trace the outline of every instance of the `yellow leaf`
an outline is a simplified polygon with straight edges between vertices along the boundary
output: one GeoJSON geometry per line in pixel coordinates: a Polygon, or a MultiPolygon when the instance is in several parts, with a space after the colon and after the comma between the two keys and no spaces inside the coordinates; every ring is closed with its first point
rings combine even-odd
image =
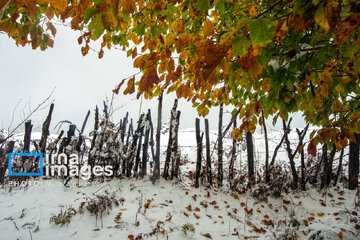
{"type": "Polygon", "coordinates": [[[182,62],[183,61],[187,59],[189,55],[190,51],[186,50],[184,51],[180,54],[180,58],[182,62]]]}
{"type": "Polygon", "coordinates": [[[268,80],[269,79],[265,78],[262,83],[262,89],[264,92],[268,92],[270,88],[270,83],[269,85],[268,80]]]}
{"type": "Polygon", "coordinates": [[[67,0],[51,0],[51,2],[50,3],[53,8],[59,12],[64,12],[67,6],[68,2],[67,0]]]}
{"type": "Polygon", "coordinates": [[[335,90],[340,93],[344,93],[344,89],[342,84],[338,83],[340,84],[338,84],[335,86],[335,90]]]}
{"type": "Polygon", "coordinates": [[[317,215],[320,217],[322,217],[326,214],[322,213],[319,213],[317,215]]]}
{"type": "Polygon", "coordinates": [[[179,21],[175,21],[171,24],[170,28],[171,30],[172,31],[176,33],[181,33],[185,31],[184,24],[185,23],[181,20],[177,20],[179,21]]]}
{"type": "Polygon", "coordinates": [[[338,233],[338,237],[341,239],[343,239],[343,232],[342,231],[338,233]]]}
{"type": "Polygon", "coordinates": [[[322,74],[319,75],[321,76],[319,76],[322,81],[326,83],[330,83],[330,85],[333,81],[332,76],[330,74],[326,73],[322,74]]]}
{"type": "Polygon", "coordinates": [[[320,95],[325,98],[328,98],[329,92],[329,88],[327,84],[323,84],[325,85],[322,85],[320,91],[320,95]]]}
{"type": "Polygon", "coordinates": [[[203,32],[205,36],[211,36],[213,34],[214,30],[214,25],[210,20],[206,19],[204,23],[204,27],[203,32]]]}

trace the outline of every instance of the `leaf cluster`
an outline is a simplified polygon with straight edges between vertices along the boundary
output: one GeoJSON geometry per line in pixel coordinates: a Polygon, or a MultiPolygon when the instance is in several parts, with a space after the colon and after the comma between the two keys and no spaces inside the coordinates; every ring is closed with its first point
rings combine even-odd
{"type": "Polygon", "coordinates": [[[232,134],[241,137],[243,132],[254,131],[262,113],[265,117],[273,116],[275,121],[280,117],[286,120],[291,113],[301,111],[307,123],[319,126],[323,129],[312,136],[312,146],[321,143],[335,144],[338,149],[344,148],[349,141],[353,141],[353,132],[360,132],[360,86],[359,81],[360,67],[360,25],[359,2],[354,0],[328,1],[308,0],[275,1],[271,0],[257,1],[199,0],[195,1],[165,0],[151,1],[129,0],[41,1],[16,0],[7,5],[1,5],[0,31],[5,32],[20,45],[31,44],[33,48],[39,47],[43,50],[54,43],[51,37],[57,33],[52,23],[56,17],[63,21],[70,20],[72,29],[80,31],[81,35],[78,40],[83,56],[88,53],[91,41],[101,41],[99,58],[103,57],[105,50],[115,46],[127,51],[127,56],[134,59],[134,67],[139,69],[141,74],[140,80],[133,76],[123,80],[113,91],[119,94],[121,86],[125,85],[124,94],[137,93],[137,97],[153,98],[164,92],[175,92],[178,97],[191,101],[201,117],[207,115],[212,107],[222,104],[229,105],[240,110],[241,126],[232,134]]]}
{"type": "Polygon", "coordinates": [[[67,225],[70,223],[71,217],[75,215],[76,214],[76,210],[70,206],[71,207],[69,207],[63,211],[63,209],[61,209],[60,213],[56,215],[54,215],[50,218],[50,222],[51,222],[57,225],[64,226],[66,223],[67,225]]]}

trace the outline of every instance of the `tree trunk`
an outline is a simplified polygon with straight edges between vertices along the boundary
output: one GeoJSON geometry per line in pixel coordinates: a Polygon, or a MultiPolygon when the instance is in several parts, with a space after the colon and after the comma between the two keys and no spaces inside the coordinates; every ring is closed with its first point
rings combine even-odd
{"type": "Polygon", "coordinates": [[[52,113],[54,108],[54,104],[53,102],[50,106],[49,112],[46,119],[43,124],[42,129],[42,134],[40,142],[40,151],[45,154],[46,148],[47,137],[49,136],[49,128],[51,120],[52,113]]]}
{"type": "Polygon", "coordinates": [[[212,175],[211,162],[210,149],[210,145],[209,128],[209,124],[208,119],[205,119],[205,129],[206,147],[206,161],[207,165],[206,170],[207,168],[207,172],[206,174],[208,183],[212,186],[212,175]]]}
{"type": "Polygon", "coordinates": [[[71,142],[73,136],[75,136],[76,125],[72,124],[69,125],[69,131],[68,129],[67,136],[65,146],[65,147],[69,145],[71,142]]]}
{"type": "Polygon", "coordinates": [[[342,162],[344,153],[344,149],[342,149],[340,154],[339,163],[336,175],[335,177],[333,186],[336,186],[338,181],[338,179],[340,175],[342,167],[342,162]]]}
{"type": "Polygon", "coordinates": [[[171,179],[175,178],[173,177],[178,177],[179,172],[180,160],[180,156],[178,150],[178,134],[180,119],[181,112],[179,111],[177,111],[176,120],[174,128],[174,135],[173,140],[172,159],[172,164],[171,179]]]}
{"type": "Polygon", "coordinates": [[[87,113],[87,114],[84,121],[80,132],[78,141],[76,146],[76,150],[79,152],[81,152],[81,146],[83,142],[83,136],[82,136],[86,126],[88,119],[88,118],[90,114],[90,109],[87,113]]]}
{"type": "MultiPolygon", "coordinates": [[[[332,169],[333,161],[336,152],[336,148],[335,145],[334,145],[332,150],[330,154],[330,158],[326,155],[324,159],[324,172],[322,178],[320,189],[324,188],[325,186],[329,186],[331,182],[332,169]]],[[[325,143],[326,148],[327,150],[327,146],[325,143]]]]}
{"type": "Polygon", "coordinates": [[[135,178],[136,177],[138,177],[138,171],[140,163],[140,156],[142,145],[142,137],[144,129],[144,119],[145,115],[143,114],[141,114],[140,123],[138,130],[136,134],[138,135],[138,144],[136,156],[134,170],[133,170],[135,178]]]}
{"type": "Polygon", "coordinates": [[[274,151],[272,159],[270,165],[273,166],[275,162],[277,154],[277,153],[286,137],[288,132],[290,129],[290,124],[292,120],[292,118],[290,118],[290,119],[287,126],[286,131],[286,135],[284,132],[284,134],[278,145],[276,147],[274,151]]]}
{"type": "Polygon", "coordinates": [[[223,183],[223,143],[222,129],[223,111],[223,104],[220,105],[219,114],[218,133],[218,174],[217,178],[218,182],[218,186],[221,187],[223,183]]]}
{"type": "MultiPolygon", "coordinates": [[[[149,120],[150,134],[150,138],[149,143],[151,150],[151,152],[152,160],[155,161],[155,157],[154,142],[154,131],[153,124],[151,116],[151,111],[152,110],[148,109],[149,120]]],[[[152,167],[152,163],[150,166],[152,167]]]]}
{"type": "Polygon", "coordinates": [[[254,169],[254,162],[253,145],[252,133],[251,132],[247,132],[246,135],[247,152],[248,156],[248,171],[249,183],[251,184],[255,182],[254,169]]]}
{"type": "Polygon", "coordinates": [[[149,125],[150,119],[150,109],[147,114],[145,125],[145,137],[143,147],[142,165],[142,172],[141,177],[144,177],[147,173],[147,168],[148,150],[149,141],[150,127],[150,123],[149,125]]]}
{"type": "Polygon", "coordinates": [[[202,149],[202,138],[200,135],[200,119],[198,118],[196,118],[195,125],[196,133],[197,151],[196,172],[195,170],[195,187],[198,188],[199,186],[199,182],[201,167],[202,149]]]}
{"type": "Polygon", "coordinates": [[[128,120],[129,113],[127,111],[126,115],[123,120],[121,128],[120,137],[122,144],[125,145],[125,141],[124,143],[126,131],[128,120]]]}
{"type": "MultiPolygon", "coordinates": [[[[31,124],[31,120],[29,120],[25,122],[25,127],[24,142],[23,151],[24,153],[28,153],[30,152],[31,134],[33,125],[31,124]]],[[[27,164],[26,164],[28,157],[24,156],[22,158],[22,166],[23,170],[24,168],[27,164]]]]}
{"type": "Polygon", "coordinates": [[[5,157],[2,156],[2,152],[4,151],[1,151],[1,153],[0,157],[3,159],[5,159],[1,162],[0,173],[0,183],[4,183],[5,175],[6,172],[8,168],[8,162],[9,164],[8,158],[8,154],[13,152],[15,143],[15,141],[9,141],[8,143],[5,157]]]}
{"type": "Polygon", "coordinates": [[[298,180],[298,176],[295,165],[294,160],[294,156],[291,149],[290,144],[290,142],[288,138],[288,134],[290,131],[291,130],[287,128],[285,120],[283,120],[283,128],[285,137],[285,141],[287,153],[289,158],[290,166],[292,171],[293,179],[295,186],[297,186],[298,180]]]}
{"type": "Polygon", "coordinates": [[[265,141],[265,149],[266,153],[265,158],[265,181],[268,182],[270,181],[269,168],[269,153],[268,138],[266,125],[265,120],[265,118],[262,111],[262,117],[264,133],[265,141]]]}
{"type": "Polygon", "coordinates": [[[173,128],[174,128],[173,124],[174,120],[176,117],[176,112],[178,100],[176,98],[173,107],[171,111],[170,124],[169,135],[169,139],[166,154],[165,164],[164,169],[163,177],[166,179],[168,179],[169,175],[169,170],[171,157],[172,151],[172,146],[174,137],[173,134],[173,128]]]}
{"type": "Polygon", "coordinates": [[[136,149],[138,139],[140,134],[139,135],[141,124],[141,122],[143,118],[143,114],[142,113],[138,121],[137,130],[136,128],[134,135],[133,133],[133,138],[132,143],[129,149],[127,158],[126,159],[126,175],[129,179],[131,176],[131,175],[133,164],[134,156],[136,153],[136,149]]]}
{"type": "Polygon", "coordinates": [[[158,179],[160,178],[160,141],[161,135],[162,117],[162,103],[163,97],[162,92],[159,96],[158,101],[158,111],[157,122],[156,141],[156,152],[154,162],[154,170],[152,180],[153,182],[158,179]]]}
{"type": "Polygon", "coordinates": [[[357,189],[358,185],[359,167],[359,157],[360,137],[360,133],[354,134],[355,136],[356,142],[350,142],[349,155],[349,164],[348,168],[349,176],[349,182],[348,187],[350,190],[354,190],[357,189]]]}
{"type": "Polygon", "coordinates": [[[90,149],[88,157],[88,161],[89,165],[93,168],[94,166],[94,162],[92,154],[91,154],[93,149],[94,149],[96,141],[98,128],[99,126],[99,115],[98,108],[96,105],[95,112],[95,120],[94,124],[93,137],[91,143],[90,149]]]}
{"type": "MultiPolygon", "coordinates": [[[[236,148],[237,140],[234,136],[232,139],[232,143],[231,158],[229,168],[229,175],[230,185],[232,185],[231,180],[235,179],[234,178],[234,163],[236,159],[236,148]]],[[[237,125],[236,119],[234,119],[233,126],[234,129],[236,129],[237,125]]]]}
{"type": "Polygon", "coordinates": [[[31,120],[29,120],[25,122],[25,128],[24,143],[23,152],[30,152],[30,149],[31,135],[33,125],[31,124],[31,120]]]}
{"type": "MultiPolygon", "coordinates": [[[[305,150],[301,149],[301,188],[304,192],[306,189],[305,172],[305,162],[304,151],[305,150]]],[[[299,139],[299,144],[303,145],[303,139],[301,137],[303,133],[303,131],[301,131],[298,129],[296,129],[299,139]]]]}

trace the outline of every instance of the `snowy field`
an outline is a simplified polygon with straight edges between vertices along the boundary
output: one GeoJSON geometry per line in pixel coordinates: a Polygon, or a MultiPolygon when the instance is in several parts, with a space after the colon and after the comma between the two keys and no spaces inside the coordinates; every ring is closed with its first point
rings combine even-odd
{"type": "MultiPolygon", "coordinates": [[[[60,180],[36,178],[31,180],[32,186],[12,188],[8,183],[0,191],[0,239],[32,239],[36,240],[59,239],[201,239],[359,239],[360,219],[354,204],[360,200],[356,198],[356,192],[344,189],[342,183],[335,187],[320,192],[309,185],[306,192],[298,190],[285,192],[279,197],[255,198],[253,193],[260,189],[259,185],[242,194],[231,192],[227,186],[217,189],[202,186],[197,189],[193,187],[189,172],[194,171],[196,159],[195,136],[194,128],[180,131],[179,140],[183,165],[181,167],[182,179],[171,181],[161,180],[154,185],[147,176],[143,179],[113,179],[102,183],[72,180],[66,188],[60,180]],[[91,199],[96,200],[100,197],[108,199],[107,206],[102,215],[94,216],[88,209],[91,199]],[[54,224],[54,216],[69,209],[71,213],[69,221],[62,226],[54,224]]],[[[256,168],[260,169],[263,164],[265,152],[262,134],[256,132],[254,136],[256,163],[256,168]]],[[[246,170],[246,160],[247,154],[240,142],[235,166],[237,174],[246,170]]],[[[269,132],[270,156],[281,137],[281,132],[269,132]]],[[[228,167],[231,139],[225,139],[224,164],[225,173],[228,167]]],[[[287,163],[287,156],[282,147],[277,158],[278,162],[287,163]]],[[[296,145],[297,135],[293,131],[289,137],[296,145]]],[[[167,133],[162,138],[163,152],[167,143],[167,133]]],[[[210,135],[213,146],[216,140],[216,133],[210,135]]],[[[213,152],[213,163],[217,159],[216,151],[213,152]]],[[[334,167],[338,166],[335,160],[334,167]]]]}

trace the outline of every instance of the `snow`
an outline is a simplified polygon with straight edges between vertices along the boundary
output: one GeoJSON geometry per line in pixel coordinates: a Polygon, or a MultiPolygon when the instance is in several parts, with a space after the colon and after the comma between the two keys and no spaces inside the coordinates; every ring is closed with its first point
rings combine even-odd
{"type": "MultiPolygon", "coordinates": [[[[148,176],[143,179],[119,179],[107,180],[103,183],[72,179],[66,188],[60,179],[36,178],[31,179],[28,186],[13,187],[9,182],[0,191],[0,239],[34,239],[38,240],[57,239],[125,239],[141,236],[145,239],[206,239],[210,236],[214,239],[288,239],[292,236],[298,239],[341,239],[359,239],[359,231],[355,229],[360,220],[354,203],[358,200],[354,191],[344,189],[342,184],[322,191],[311,187],[305,192],[298,190],[283,193],[277,198],[268,196],[265,200],[256,198],[253,194],[262,186],[258,185],[242,194],[231,192],[227,185],[218,190],[203,186],[197,189],[193,187],[188,172],[195,170],[196,152],[195,129],[186,129],[179,132],[179,142],[183,164],[181,168],[182,180],[166,181],[162,179],[153,185],[148,176]],[[98,195],[105,195],[117,200],[118,206],[114,202],[108,215],[104,213],[103,224],[85,208],[88,201],[98,195]],[[50,222],[50,218],[70,207],[78,212],[71,218],[70,223],[61,227],[50,222]],[[194,227],[195,231],[184,231],[183,227],[189,223],[194,227]],[[83,212],[78,211],[84,203],[83,212]]],[[[265,149],[264,151],[263,133],[254,133],[256,169],[260,170],[264,162],[265,149]]],[[[243,143],[239,143],[239,150],[235,166],[238,171],[246,169],[246,150],[241,148],[243,143]]],[[[269,132],[270,154],[281,138],[281,132],[269,132]]],[[[231,138],[226,138],[224,142],[225,150],[224,169],[226,173],[230,157],[225,157],[232,143],[231,138]]],[[[161,135],[162,159],[164,161],[168,133],[161,135]]],[[[278,162],[288,162],[286,153],[282,147],[277,155],[278,162]]],[[[217,138],[216,132],[210,132],[211,143],[213,148],[217,138]]],[[[295,145],[298,136],[293,130],[289,137],[295,145]]],[[[213,157],[217,158],[215,149],[213,157]]],[[[213,165],[214,172],[217,166],[213,165]]]]}
{"type": "MultiPolygon", "coordinates": [[[[331,234],[335,236],[342,231],[344,239],[357,239],[354,234],[358,234],[349,223],[349,217],[354,216],[345,212],[353,210],[354,192],[346,190],[342,196],[337,189],[330,189],[327,194],[333,194],[332,199],[328,196],[325,202],[329,207],[320,206],[320,200],[325,198],[316,190],[310,190],[306,193],[298,192],[289,193],[280,199],[268,199],[267,203],[258,201],[250,196],[250,192],[235,197],[230,192],[207,189],[203,188],[195,189],[179,182],[162,180],[154,186],[148,179],[142,180],[117,179],[109,182],[94,184],[86,182],[81,182],[81,187],[75,186],[76,180],[68,187],[64,187],[59,180],[39,180],[39,186],[32,186],[25,188],[9,190],[9,188],[0,190],[0,209],[3,218],[0,223],[1,239],[30,239],[30,233],[33,239],[59,239],[127,239],[129,235],[135,235],[150,233],[159,226],[165,230],[165,234],[157,233],[149,239],[167,239],[188,239],[187,235],[182,231],[182,226],[187,223],[192,223],[195,229],[192,239],[204,239],[203,234],[209,233],[213,239],[241,239],[245,237],[255,237],[259,239],[272,239],[283,234],[284,229],[293,229],[300,239],[307,239],[303,232],[310,236],[320,230],[327,229],[326,234],[331,234]],[[103,229],[99,221],[85,209],[83,214],[78,213],[71,218],[70,224],[61,227],[49,222],[51,216],[70,206],[78,210],[81,204],[96,195],[105,195],[114,196],[117,200],[124,198],[124,202],[118,206],[113,205],[109,215],[103,216],[103,229]],[[302,223],[306,219],[309,223],[309,227],[288,227],[293,218],[302,223]],[[261,234],[254,232],[252,225],[267,232],[261,234]],[[271,220],[275,226],[266,226],[262,220],[271,220]],[[118,212],[122,212],[120,221],[114,222],[118,212]],[[148,199],[152,200],[147,210],[144,206],[148,199]],[[333,214],[338,212],[341,220],[337,221],[333,214]],[[246,206],[252,213],[247,215],[244,209],[246,206]],[[314,221],[308,221],[313,215],[314,221]],[[139,225],[135,227],[137,219],[139,225]],[[342,197],[347,200],[338,200],[342,197]],[[38,231],[34,232],[38,226],[38,231]]],[[[325,239],[339,239],[334,237],[325,239]]]]}

